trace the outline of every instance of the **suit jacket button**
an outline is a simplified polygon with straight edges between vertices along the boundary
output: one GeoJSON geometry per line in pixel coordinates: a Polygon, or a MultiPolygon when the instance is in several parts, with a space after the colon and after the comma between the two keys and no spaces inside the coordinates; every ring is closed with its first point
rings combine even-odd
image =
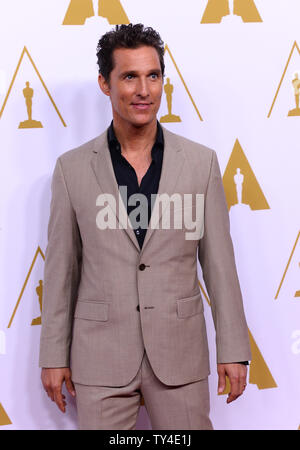
{"type": "Polygon", "coordinates": [[[139,270],[143,270],[141,271],[145,270],[145,266],[146,268],[145,264],[140,264],[139,266],[139,270]]]}
{"type": "Polygon", "coordinates": [[[136,309],[138,310],[136,311],[140,311],[140,305],[137,305],[136,309]]]}

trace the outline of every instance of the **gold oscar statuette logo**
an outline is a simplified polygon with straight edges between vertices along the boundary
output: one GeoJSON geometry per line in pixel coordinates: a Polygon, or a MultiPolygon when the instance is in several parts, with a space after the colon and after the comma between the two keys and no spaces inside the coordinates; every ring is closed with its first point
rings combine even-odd
{"type": "Polygon", "coordinates": [[[40,121],[33,120],[32,117],[32,99],[34,94],[34,90],[30,87],[30,84],[28,80],[25,85],[27,86],[23,89],[23,93],[25,100],[27,110],[28,118],[28,119],[24,121],[19,123],[19,128],[41,128],[43,127],[40,121]]]}
{"type": "Polygon", "coordinates": [[[84,25],[87,19],[94,18],[96,16],[100,16],[106,18],[110,25],[123,24],[129,24],[130,22],[120,0],[70,0],[68,8],[63,21],[63,25],[84,25]]]}
{"type": "MultiPolygon", "coordinates": [[[[294,96],[295,107],[294,107],[287,112],[287,117],[294,117],[300,116],[300,107],[299,103],[300,89],[300,82],[299,75],[300,71],[294,70],[294,76],[290,78],[289,82],[292,88],[291,92],[293,92],[294,96]]],[[[300,49],[296,41],[294,41],[293,45],[291,50],[278,86],[274,97],[267,117],[270,118],[281,88],[291,62],[293,56],[295,51],[297,51],[300,57],[300,49]]]]}
{"type": "Polygon", "coordinates": [[[170,83],[170,78],[167,78],[164,87],[164,89],[166,96],[168,110],[168,114],[161,117],[160,120],[161,124],[162,123],[181,122],[181,118],[179,116],[172,114],[172,98],[174,86],[170,83]]]}
{"type": "MultiPolygon", "coordinates": [[[[42,312],[42,304],[43,286],[43,281],[41,280],[39,280],[39,284],[36,288],[36,291],[38,298],[40,309],[41,314],[42,312]]],[[[41,315],[32,320],[31,325],[41,325],[41,319],[42,321],[41,315]]]]}
{"type": "MultiPolygon", "coordinates": [[[[171,82],[169,77],[168,77],[164,86],[164,91],[166,96],[167,104],[168,114],[164,115],[160,118],[160,122],[163,123],[181,122],[182,120],[179,115],[172,114],[172,103],[174,95],[174,86],[171,82]]],[[[168,59],[166,58],[167,54],[170,57],[171,61],[184,88],[200,120],[200,121],[204,121],[191,94],[185,81],[182,75],[171,51],[166,43],[164,51],[165,57],[166,67],[168,67],[168,59]]]]}
{"type": "Polygon", "coordinates": [[[238,140],[236,140],[234,147],[223,176],[224,189],[228,206],[228,210],[233,209],[255,210],[270,209],[266,199],[260,186],[241,146],[238,140]]]}
{"type": "Polygon", "coordinates": [[[295,77],[292,81],[292,83],[294,90],[294,94],[295,98],[296,108],[292,109],[288,112],[288,116],[300,116],[299,100],[300,94],[300,82],[298,73],[295,73],[295,77]]]}
{"type": "Polygon", "coordinates": [[[208,0],[207,5],[202,18],[201,23],[205,24],[216,23],[225,23],[225,22],[230,24],[246,22],[262,22],[262,19],[256,7],[254,0],[208,0]]]}
{"type": "MultiPolygon", "coordinates": [[[[38,246],[26,277],[13,312],[11,317],[7,328],[10,328],[11,325],[15,316],[17,309],[20,303],[27,284],[29,280],[30,276],[32,272],[38,256],[39,255],[41,256],[43,261],[45,261],[45,257],[44,254],[41,249],[40,246],[38,246]]],[[[42,280],[39,280],[39,284],[36,288],[36,292],[38,299],[40,311],[42,312],[42,304],[43,288],[43,284],[42,280]]],[[[41,325],[41,315],[32,320],[31,325],[41,325]]]]}
{"type": "MultiPolygon", "coordinates": [[[[25,55],[26,54],[35,72],[39,79],[51,102],[62,123],[65,127],[67,126],[60,113],[45,83],[38,70],[36,65],[33,60],[25,45],[19,59],[17,66],[10,84],[2,106],[0,110],[0,120],[1,118],[7,103],[7,101],[11,92],[22,62],[25,55]]],[[[22,95],[24,99],[26,107],[28,119],[27,119],[20,123],[18,127],[19,129],[34,128],[41,128],[43,127],[41,122],[32,119],[32,104],[34,95],[34,91],[31,86],[29,81],[26,80],[22,95]]]]}

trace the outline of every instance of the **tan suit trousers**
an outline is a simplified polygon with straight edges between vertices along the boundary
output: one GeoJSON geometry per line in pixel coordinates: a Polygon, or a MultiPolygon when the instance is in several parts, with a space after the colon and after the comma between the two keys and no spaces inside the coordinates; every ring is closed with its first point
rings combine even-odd
{"type": "Polygon", "coordinates": [[[75,383],[78,418],[78,429],[83,430],[135,430],[142,395],[146,409],[151,422],[152,430],[213,430],[212,424],[209,418],[210,403],[209,399],[208,378],[178,386],[169,386],[163,383],[157,378],[152,369],[145,351],[141,364],[136,375],[128,385],[120,387],[91,386],[75,383]]]}

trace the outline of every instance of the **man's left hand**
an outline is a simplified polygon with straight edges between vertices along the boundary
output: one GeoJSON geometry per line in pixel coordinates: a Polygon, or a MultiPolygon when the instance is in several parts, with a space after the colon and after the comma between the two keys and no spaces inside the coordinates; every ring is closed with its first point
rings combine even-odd
{"type": "Polygon", "coordinates": [[[244,391],[247,385],[246,381],[247,373],[247,366],[239,363],[231,363],[223,364],[219,363],[221,364],[217,364],[217,370],[219,378],[218,385],[218,393],[221,394],[224,392],[226,385],[226,375],[228,376],[230,383],[231,388],[228,396],[226,402],[229,403],[237,399],[244,391]]]}

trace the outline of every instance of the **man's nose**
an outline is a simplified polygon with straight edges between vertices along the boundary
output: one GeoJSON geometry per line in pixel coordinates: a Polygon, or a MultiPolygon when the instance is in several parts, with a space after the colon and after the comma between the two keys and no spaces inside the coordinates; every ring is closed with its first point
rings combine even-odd
{"type": "Polygon", "coordinates": [[[142,97],[147,97],[149,94],[149,90],[147,80],[146,78],[141,78],[139,81],[137,92],[137,96],[138,95],[142,97]]]}

